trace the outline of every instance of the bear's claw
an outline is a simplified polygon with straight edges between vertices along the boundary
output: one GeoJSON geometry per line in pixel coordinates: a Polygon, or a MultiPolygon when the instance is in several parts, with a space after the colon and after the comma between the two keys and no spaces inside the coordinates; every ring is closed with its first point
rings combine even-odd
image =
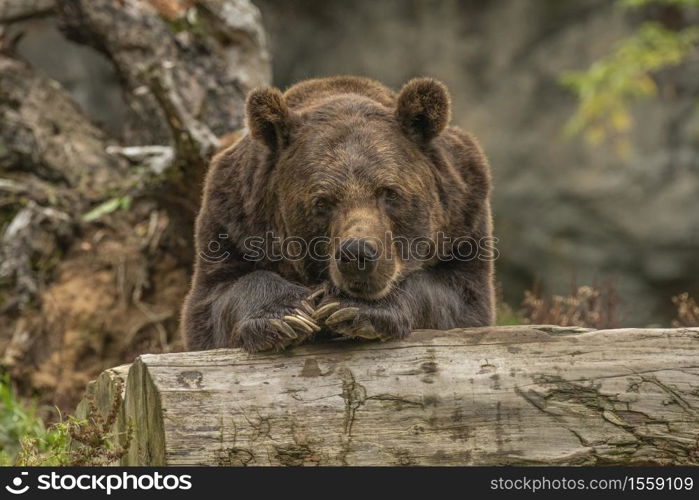
{"type": "Polygon", "coordinates": [[[313,317],[315,310],[309,301],[314,299],[310,298],[300,301],[299,307],[287,312],[288,314],[280,318],[270,318],[267,320],[273,331],[279,336],[277,341],[272,341],[275,346],[278,350],[301,343],[315,333],[321,331],[321,328],[313,317]]]}
{"type": "Polygon", "coordinates": [[[320,307],[314,312],[313,317],[316,321],[321,321],[332,313],[336,309],[341,305],[340,302],[330,302],[320,307]]]}
{"type": "Polygon", "coordinates": [[[310,316],[299,308],[295,308],[294,310],[295,316],[299,317],[299,318],[304,320],[308,323],[313,327],[317,327],[318,329],[313,331],[319,331],[319,326],[317,325],[315,320],[310,316]]]}
{"type": "Polygon", "coordinates": [[[310,303],[315,303],[315,301],[325,293],[325,291],[322,287],[308,296],[306,300],[312,302],[310,303]]]}
{"type": "Polygon", "coordinates": [[[300,317],[296,315],[287,315],[282,318],[288,324],[301,332],[307,334],[311,334],[315,331],[312,325],[304,320],[300,317]]]}
{"type": "Polygon", "coordinates": [[[309,315],[313,315],[314,313],[314,309],[311,305],[307,300],[301,300],[300,303],[302,309],[309,315]]]}
{"type": "Polygon", "coordinates": [[[280,334],[285,335],[290,338],[294,339],[298,338],[298,334],[294,330],[293,328],[283,321],[276,319],[271,319],[270,322],[280,334]]]}
{"type": "Polygon", "coordinates": [[[355,330],[350,334],[353,336],[371,340],[375,339],[380,338],[380,334],[376,332],[372,325],[366,325],[355,330]]]}
{"type": "Polygon", "coordinates": [[[381,320],[377,324],[374,320],[380,320],[382,315],[375,316],[371,313],[377,313],[371,309],[362,309],[359,307],[345,307],[338,310],[332,314],[325,320],[324,325],[336,332],[346,337],[385,341],[394,338],[400,338],[389,333],[390,328],[385,329],[378,325],[382,325],[381,320]]]}
{"type": "Polygon", "coordinates": [[[359,311],[359,307],[347,307],[337,311],[332,314],[325,320],[325,324],[329,326],[333,326],[340,323],[352,320],[354,319],[359,311]]]}

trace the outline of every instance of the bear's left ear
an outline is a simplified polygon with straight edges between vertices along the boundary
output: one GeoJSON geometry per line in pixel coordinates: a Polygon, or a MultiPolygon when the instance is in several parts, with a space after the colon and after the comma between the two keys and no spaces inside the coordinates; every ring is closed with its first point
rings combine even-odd
{"type": "Polygon", "coordinates": [[[421,144],[425,144],[440,134],[449,122],[450,118],[450,98],[447,88],[439,81],[427,78],[419,78],[409,81],[401,90],[397,99],[396,117],[401,127],[406,134],[415,141],[421,144]]]}
{"type": "Polygon", "coordinates": [[[275,88],[254,89],[248,96],[246,104],[246,113],[248,129],[252,138],[263,143],[274,153],[286,145],[289,137],[291,118],[289,109],[281,92],[275,88]]]}

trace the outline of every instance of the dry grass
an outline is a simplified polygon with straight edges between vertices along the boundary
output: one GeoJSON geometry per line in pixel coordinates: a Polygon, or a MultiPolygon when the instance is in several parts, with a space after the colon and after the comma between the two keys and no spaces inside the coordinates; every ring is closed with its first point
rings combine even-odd
{"type": "Polygon", "coordinates": [[[673,320],[672,325],[674,327],[699,327],[699,306],[696,301],[686,292],[672,298],[672,300],[677,309],[677,319],[673,320]]]}
{"type": "Polygon", "coordinates": [[[619,326],[619,307],[620,301],[614,285],[610,282],[598,287],[592,286],[583,286],[575,287],[569,296],[555,295],[547,299],[537,293],[530,291],[525,292],[520,314],[525,324],[548,324],[564,326],[576,326],[600,329],[614,328],[619,326]]]}
{"type": "Polygon", "coordinates": [[[113,429],[121,407],[121,389],[117,388],[107,415],[102,415],[91,396],[87,395],[88,407],[88,416],[83,421],[70,416],[66,422],[60,422],[52,425],[44,432],[32,437],[22,437],[21,442],[21,450],[13,465],[28,466],[102,466],[116,464],[127,453],[133,434],[131,426],[127,426],[127,431],[121,434],[115,434],[113,429]]]}

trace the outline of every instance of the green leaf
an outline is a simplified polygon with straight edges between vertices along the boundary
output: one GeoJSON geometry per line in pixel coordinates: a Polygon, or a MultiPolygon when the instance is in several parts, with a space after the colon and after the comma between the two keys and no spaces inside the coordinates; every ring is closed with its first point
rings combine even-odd
{"type": "Polygon", "coordinates": [[[131,203],[131,196],[123,196],[112,198],[98,205],[82,216],[82,220],[85,222],[91,222],[96,220],[119,209],[123,209],[128,210],[131,203]]]}

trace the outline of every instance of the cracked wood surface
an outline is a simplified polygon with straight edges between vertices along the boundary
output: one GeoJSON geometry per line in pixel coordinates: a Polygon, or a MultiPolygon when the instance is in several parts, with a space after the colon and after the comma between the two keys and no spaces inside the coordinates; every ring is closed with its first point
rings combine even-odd
{"type": "MultiPolygon", "coordinates": [[[[627,329],[600,331],[559,327],[519,326],[443,331],[418,331],[405,341],[380,344],[345,341],[304,346],[285,353],[249,355],[236,349],[140,356],[132,366],[128,376],[123,420],[134,423],[134,437],[125,465],[431,465],[564,464],[695,464],[699,463],[699,329],[627,329]]],[[[110,376],[93,387],[93,393],[108,390],[110,376]]]]}

